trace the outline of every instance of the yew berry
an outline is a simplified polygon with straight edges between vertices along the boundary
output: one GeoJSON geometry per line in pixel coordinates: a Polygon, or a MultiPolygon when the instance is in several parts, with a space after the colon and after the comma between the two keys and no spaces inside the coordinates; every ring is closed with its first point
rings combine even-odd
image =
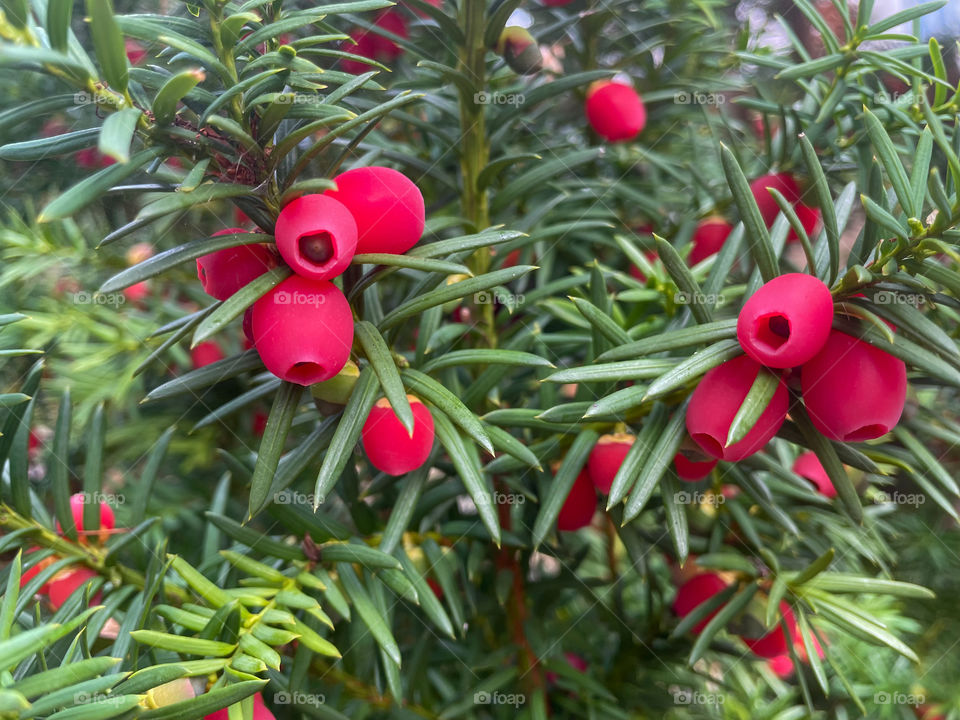
{"type": "Polygon", "coordinates": [[[765,658],[773,658],[785,654],[797,633],[797,626],[795,618],[786,602],[781,601],[779,608],[781,614],[785,620],[790,633],[789,638],[784,632],[779,623],[768,633],[756,638],[742,636],[740,637],[755,655],[765,658]]]}
{"type": "Polygon", "coordinates": [[[590,524],[597,507],[597,499],[594,486],[587,471],[583,470],[576,478],[560,510],[557,520],[557,529],[561,531],[573,531],[578,530],[590,524]]]}
{"type": "MultiPolygon", "coordinates": [[[[76,493],[70,497],[69,501],[71,514],[78,533],[78,538],[81,543],[87,543],[87,535],[96,535],[101,544],[109,538],[110,533],[115,527],[115,515],[111,507],[105,503],[99,503],[99,530],[86,529],[83,520],[86,497],[84,493],[76,493]]],[[[58,534],[64,534],[59,522],[57,522],[56,527],[58,534]]]]}
{"type": "Polygon", "coordinates": [[[375,403],[362,428],[362,444],[365,452],[372,465],[381,471],[394,476],[398,476],[420,468],[427,461],[434,443],[435,432],[433,418],[428,408],[416,397],[407,395],[414,417],[414,431],[412,437],[394,412],[387,398],[382,398],[375,403]]]}
{"type": "Polygon", "coordinates": [[[124,38],[124,48],[127,59],[131,65],[138,65],[143,62],[147,55],[147,52],[141,44],[135,40],[130,38],[124,38]]]}
{"type": "Polygon", "coordinates": [[[129,286],[123,289],[122,293],[127,302],[140,303],[150,294],[150,288],[149,281],[144,280],[129,286]]]}
{"type": "MultiPolygon", "coordinates": [[[[679,587],[673,603],[673,611],[679,618],[684,618],[702,604],[722,591],[727,587],[727,583],[717,574],[708,572],[696,575],[679,587]]],[[[693,634],[699,634],[707,624],[719,611],[720,607],[715,609],[692,628],[693,634]]]]}
{"type": "MultiPolygon", "coordinates": [[[[374,25],[404,40],[409,37],[407,22],[402,13],[391,9],[387,9],[380,13],[374,21],[374,25]]],[[[396,60],[404,53],[404,49],[393,40],[378,34],[372,33],[374,40],[373,48],[376,60],[391,62],[396,60]]]]}
{"type": "MultiPolygon", "coordinates": [[[[253,242],[251,243],[222,249],[198,258],[197,263],[198,276],[205,292],[216,299],[225,300],[250,282],[278,264],[274,254],[267,246],[253,242]]],[[[214,233],[214,236],[249,232],[241,228],[230,228],[214,233]]],[[[253,241],[257,235],[250,234],[253,241]]]]}
{"type": "Polygon", "coordinates": [[[125,254],[125,259],[128,265],[131,266],[138,264],[150,258],[154,255],[153,245],[148,242],[139,242],[130,247],[125,254]]]}
{"type": "MultiPolygon", "coordinates": [[[[751,182],[750,188],[759,208],[765,224],[769,229],[780,212],[779,206],[767,188],[776,189],[791,204],[808,236],[815,232],[820,221],[821,214],[819,209],[807,205],[801,201],[801,193],[799,185],[793,176],[788,173],[781,172],[762,176],[751,182]]],[[[799,239],[791,227],[787,237],[787,242],[792,242],[799,239]]]]}
{"type": "Polygon", "coordinates": [[[814,451],[807,451],[797,457],[792,468],[794,473],[810,481],[822,495],[831,499],[837,496],[837,491],[814,451]]]}
{"type": "MultiPolygon", "coordinates": [[[[258,693],[253,696],[253,720],[275,720],[273,713],[268,709],[264,703],[261,693],[258,693]]],[[[223,708],[205,716],[205,720],[229,720],[229,712],[228,708],[223,708]]]]}
{"type": "Polygon", "coordinates": [[[783,654],[775,657],[768,660],[768,665],[773,672],[780,678],[785,679],[793,675],[794,671],[794,665],[791,658],[788,654],[783,654]]]}
{"type": "Polygon", "coordinates": [[[686,417],[686,425],[689,435],[705,453],[712,457],[732,462],[741,460],[758,451],[776,434],[785,419],[788,407],[788,392],[782,380],[778,380],[778,386],[770,402],[753,427],[742,440],[725,448],[730,425],[762,367],[748,356],[740,356],[708,371],[692,394],[686,417]]]}
{"type": "Polygon", "coordinates": [[[543,68],[543,61],[540,49],[535,39],[525,28],[517,26],[508,26],[502,31],[497,46],[497,52],[502,56],[509,67],[519,74],[524,75],[530,75],[535,74],[543,68]]]}
{"type": "Polygon", "coordinates": [[[801,368],[801,384],[803,399],[811,420],[816,429],[830,439],[851,442],[860,442],[880,437],[891,431],[900,419],[906,399],[906,367],[903,361],[865,342],[834,330],[819,353],[801,368]]]}
{"type": "MultiPolygon", "coordinates": [[[[49,556],[37,562],[28,569],[22,571],[20,582],[20,588],[22,588],[31,580],[46,568],[57,560],[56,556],[49,556]]],[[[49,581],[40,586],[37,591],[38,594],[47,594],[49,587],[49,581]]],[[[28,552],[33,553],[41,550],[39,546],[34,546],[28,549],[28,552]]]]}
{"type": "Polygon", "coordinates": [[[707,477],[716,465],[718,461],[715,459],[711,459],[703,461],[691,460],[682,452],[678,452],[673,459],[675,469],[680,480],[688,482],[697,482],[707,477]]]}
{"type": "Polygon", "coordinates": [[[357,249],[357,224],[350,210],[333,198],[318,194],[300,196],[290,202],[281,210],[275,225],[275,237],[278,251],[294,272],[303,277],[315,280],[326,280],[339,276],[347,268],[357,249]]]}
{"type": "MultiPolygon", "coordinates": [[[[59,609],[75,591],[90,580],[96,578],[99,574],[86,567],[80,567],[57,574],[49,583],[48,596],[51,604],[55,609],[59,609]]],[[[91,600],[94,605],[99,604],[101,594],[97,593],[91,600]]]]}
{"type": "Polygon", "coordinates": [[[200,368],[214,363],[224,359],[225,355],[219,344],[215,341],[209,340],[200,343],[190,350],[191,360],[194,368],[200,368]]]}
{"type": "Polygon", "coordinates": [[[323,194],[340,202],[351,212],[356,220],[358,232],[357,253],[381,253],[402,254],[414,246],[422,235],[425,223],[425,209],[423,197],[417,186],[402,173],[387,167],[374,166],[351,169],[335,177],[336,190],[328,190],[323,194]]]}
{"type": "Polygon", "coordinates": [[[329,379],[339,373],[349,358],[354,330],[352,311],[342,292],[329,281],[309,279],[296,275],[286,279],[254,303],[251,323],[254,344],[266,368],[276,376],[284,380],[306,386],[329,379]]]}
{"type": "Polygon", "coordinates": [[[611,142],[628,141],[637,136],[646,125],[646,112],[644,104],[640,96],[631,86],[621,82],[601,80],[593,83],[587,91],[586,104],[586,114],[589,123],[596,133],[611,142]]]}
{"type": "Polygon", "coordinates": [[[601,436],[589,455],[587,469],[591,480],[595,488],[603,494],[609,493],[614,479],[626,456],[636,439],[634,435],[627,433],[615,433],[601,436]]]}
{"type": "Polygon", "coordinates": [[[690,265],[692,266],[719,252],[733,228],[731,224],[721,217],[711,217],[700,221],[695,230],[692,237],[693,246],[688,259],[690,265]]]}
{"type": "Polygon", "coordinates": [[[737,337],[745,352],[756,361],[768,367],[785,368],[801,365],[815,356],[823,347],[830,333],[834,312],[833,300],[829,289],[819,278],[803,273],[788,273],[774,278],[759,288],[745,303],[738,317],[737,337]]]}

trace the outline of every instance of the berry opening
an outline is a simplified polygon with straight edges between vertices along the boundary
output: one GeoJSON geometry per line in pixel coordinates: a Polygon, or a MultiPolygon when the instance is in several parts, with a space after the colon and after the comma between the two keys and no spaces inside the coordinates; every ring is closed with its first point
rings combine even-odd
{"type": "Polygon", "coordinates": [[[764,346],[771,351],[776,351],[789,341],[791,335],[789,319],[781,314],[772,314],[758,319],[755,334],[757,343],[764,346]]]}
{"type": "Polygon", "coordinates": [[[316,234],[306,235],[299,238],[298,245],[300,255],[311,263],[318,265],[323,265],[330,261],[335,255],[335,249],[333,239],[329,232],[321,232],[316,234]]]}
{"type": "Polygon", "coordinates": [[[304,381],[300,384],[311,384],[315,382],[317,377],[322,376],[323,372],[323,367],[319,363],[306,361],[293,363],[287,374],[290,381],[297,382],[304,381]]]}
{"type": "Polygon", "coordinates": [[[720,458],[724,457],[724,447],[716,438],[706,433],[696,433],[692,435],[692,439],[700,445],[702,449],[715,457],[720,458]]]}
{"type": "Polygon", "coordinates": [[[888,429],[885,425],[878,423],[864,425],[857,429],[852,431],[844,436],[844,441],[851,442],[860,442],[877,438],[887,433],[888,429]]]}

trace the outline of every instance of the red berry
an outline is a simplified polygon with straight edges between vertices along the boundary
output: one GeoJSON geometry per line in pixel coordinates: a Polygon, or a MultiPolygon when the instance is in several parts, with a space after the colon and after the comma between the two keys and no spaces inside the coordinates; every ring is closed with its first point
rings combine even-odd
{"type": "Polygon", "coordinates": [[[833,300],[829,289],[819,278],[803,273],[790,273],[774,278],[762,286],[745,303],[738,317],[737,328],[738,339],[745,352],[760,364],[775,368],[785,368],[801,365],[815,356],[823,347],[830,333],[834,310],[833,300]]]}
{"type": "MultiPolygon", "coordinates": [[[[819,208],[806,205],[802,201],[794,205],[794,210],[804,229],[808,237],[812,240],[814,235],[818,231],[821,220],[821,212],[819,208]]],[[[799,238],[794,230],[791,228],[787,237],[787,242],[799,241],[799,238]]]]}
{"type": "Polygon", "coordinates": [[[214,363],[224,359],[225,355],[221,347],[215,340],[200,342],[197,346],[191,349],[191,360],[194,368],[200,368],[214,363]]]}
{"type": "Polygon", "coordinates": [[[636,438],[632,435],[627,433],[615,433],[601,436],[592,450],[588,460],[587,470],[594,487],[603,494],[609,493],[615,476],[636,438]]]}
{"type": "MultiPolygon", "coordinates": [[[[115,518],[113,509],[106,503],[99,503],[99,514],[100,518],[98,531],[86,529],[83,522],[84,509],[86,502],[86,497],[84,493],[76,493],[70,497],[70,511],[81,543],[87,542],[86,534],[96,534],[101,543],[106,542],[110,535],[109,531],[115,529],[115,518]]],[[[59,522],[55,525],[58,534],[64,534],[59,522]]]]}
{"type": "Polygon", "coordinates": [[[849,442],[860,442],[880,437],[894,428],[902,413],[906,397],[906,367],[903,361],[867,343],[837,331],[831,331],[828,340],[819,353],[801,368],[801,384],[803,399],[813,425],[827,438],[849,442]]]}
{"type": "Polygon", "coordinates": [[[347,268],[357,249],[358,227],[351,211],[335,199],[319,194],[303,195],[291,201],[281,211],[275,224],[275,236],[277,247],[281,255],[294,272],[303,277],[315,280],[327,280],[340,275],[347,268]]]}
{"type": "Polygon", "coordinates": [[[646,112],[642,99],[632,87],[624,83],[612,81],[597,81],[588,88],[586,103],[586,113],[588,121],[594,131],[608,141],[615,142],[631,140],[643,130],[646,122],[646,112]]]}
{"type": "Polygon", "coordinates": [[[680,480],[690,482],[697,482],[707,477],[716,465],[718,461],[714,459],[703,461],[699,461],[691,460],[680,451],[673,458],[675,469],[680,480]]]}
{"type": "MultiPolygon", "coordinates": [[[[268,247],[254,241],[257,235],[250,233],[252,244],[245,244],[219,250],[201,257],[197,259],[198,276],[205,292],[216,299],[225,300],[250,282],[277,265],[276,257],[268,247]]],[[[241,228],[230,228],[214,233],[214,236],[249,232],[241,228]]]]}
{"type": "Polygon", "coordinates": [[[268,414],[262,411],[258,411],[254,413],[251,427],[253,434],[262,437],[267,425],[268,418],[268,414]]]}
{"type": "Polygon", "coordinates": [[[245,340],[245,345],[248,349],[253,346],[254,341],[252,327],[252,314],[253,316],[252,305],[245,310],[242,321],[242,330],[245,340]]]}
{"type": "Polygon", "coordinates": [[[433,418],[428,408],[416,397],[407,395],[414,417],[414,431],[412,437],[394,412],[387,398],[380,398],[371,410],[362,428],[362,445],[372,465],[381,471],[394,476],[398,476],[420,468],[427,460],[433,446],[435,434],[433,418]]]}
{"type": "Polygon", "coordinates": [[[693,392],[686,416],[686,425],[689,435],[705,453],[713,457],[731,462],[741,460],[758,451],[776,434],[785,419],[788,407],[788,392],[782,380],[778,380],[778,386],[770,402],[754,426],[743,439],[729,447],[725,447],[730,425],[762,367],[748,356],[740,356],[708,371],[693,392]]]}
{"type": "Polygon", "coordinates": [[[76,153],[76,164],[80,167],[86,169],[100,169],[111,165],[116,162],[114,158],[108,155],[103,154],[96,148],[91,147],[81,150],[76,153]]]}
{"type": "Polygon", "coordinates": [[[122,290],[122,294],[127,301],[134,303],[140,303],[149,295],[150,291],[149,281],[145,280],[134,284],[122,290]]]}
{"type": "Polygon", "coordinates": [[[356,219],[359,236],[356,253],[381,253],[402,254],[414,246],[422,235],[425,223],[425,208],[422,194],[415,184],[403,174],[390,168],[376,166],[351,169],[334,178],[338,190],[328,190],[323,194],[342,202],[356,219]]]}
{"type": "Polygon", "coordinates": [[[560,510],[557,520],[557,529],[561,531],[573,531],[578,530],[589,525],[596,510],[597,504],[596,492],[587,471],[583,470],[576,478],[572,487],[560,510]]]}
{"type": "MultiPolygon", "coordinates": [[[[370,59],[375,59],[375,52],[376,42],[373,34],[365,31],[356,31],[350,35],[353,42],[345,41],[341,47],[342,50],[351,54],[370,59]]],[[[340,62],[344,71],[349,73],[359,75],[377,68],[361,61],[347,58],[343,58],[340,62]]]]}
{"type": "Polygon", "coordinates": [[[703,220],[699,223],[692,236],[692,242],[693,246],[689,256],[688,262],[692,266],[719,252],[733,228],[726,220],[720,217],[712,217],[703,220]]]}
{"type": "MultiPolygon", "coordinates": [[[[275,720],[275,716],[265,705],[261,693],[258,693],[253,696],[253,720],[275,720]]],[[[229,712],[227,707],[206,715],[204,720],[229,720],[229,712]]]]}
{"type": "MultiPolygon", "coordinates": [[[[722,591],[727,587],[727,583],[717,574],[708,572],[696,575],[681,586],[678,590],[673,603],[673,611],[678,617],[683,618],[687,616],[703,603],[722,591]]],[[[693,634],[699,634],[720,609],[719,606],[692,628],[693,634]]]]}
{"type": "Polygon", "coordinates": [[[288,278],[262,297],[253,305],[252,326],[255,347],[268,370],[279,378],[302,385],[309,385],[329,379],[337,375],[349,359],[354,329],[352,311],[342,292],[331,282],[312,280],[295,275],[288,278]]]}
{"type": "Polygon", "coordinates": [[[780,212],[780,208],[767,188],[775,189],[780,192],[792,206],[800,201],[800,188],[793,176],[788,173],[781,172],[762,176],[754,180],[750,185],[750,189],[757,204],[764,222],[769,229],[780,212]]]}
{"type": "MultiPolygon", "coordinates": [[[[374,21],[374,25],[402,39],[407,39],[409,35],[406,18],[399,12],[391,8],[380,13],[374,21]]],[[[404,49],[393,40],[375,33],[369,33],[373,38],[374,57],[378,60],[385,62],[391,62],[403,55],[404,49]]]]}
{"type": "Polygon", "coordinates": [[[141,44],[135,40],[127,37],[124,41],[125,53],[128,60],[131,65],[138,65],[145,59],[147,52],[141,44]]]}
{"type": "MultiPolygon", "coordinates": [[[[75,591],[90,580],[96,578],[99,574],[86,567],[80,567],[75,569],[68,570],[58,574],[50,581],[48,593],[50,602],[55,609],[59,609],[75,591]]],[[[94,605],[99,604],[101,594],[97,593],[91,600],[94,605]]]]}
{"type": "Polygon", "coordinates": [[[789,639],[784,633],[778,622],[777,626],[767,633],[758,638],[741,637],[741,638],[755,655],[765,658],[773,658],[787,653],[789,646],[798,631],[795,618],[787,603],[782,601],[779,606],[781,613],[786,620],[790,635],[789,639]]]}
{"type": "Polygon", "coordinates": [[[810,481],[822,495],[831,499],[837,496],[837,491],[814,451],[806,451],[796,458],[792,468],[794,473],[810,481]]]}
{"type": "MultiPolygon", "coordinates": [[[[57,556],[50,556],[37,562],[30,568],[22,571],[21,575],[20,584],[21,589],[32,579],[46,568],[57,560],[57,556]]],[[[49,587],[49,581],[41,585],[37,591],[37,594],[47,594],[49,587]]],[[[38,552],[42,549],[36,545],[28,549],[28,553],[38,552]]],[[[22,560],[25,564],[27,557],[23,557],[22,560]]]]}
{"type": "Polygon", "coordinates": [[[785,654],[774,657],[768,661],[768,665],[773,672],[780,678],[785,679],[793,675],[794,671],[794,665],[789,655],[785,654]]]}

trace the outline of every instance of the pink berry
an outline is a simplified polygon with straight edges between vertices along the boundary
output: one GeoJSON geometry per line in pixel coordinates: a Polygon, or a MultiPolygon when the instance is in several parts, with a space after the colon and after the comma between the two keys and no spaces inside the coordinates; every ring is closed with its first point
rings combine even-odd
{"type": "Polygon", "coordinates": [[[788,408],[788,392],[782,380],[778,380],[778,386],[770,402],[754,426],[743,439],[729,447],[725,447],[730,426],[762,366],[747,356],[740,356],[708,371],[692,394],[686,417],[686,425],[689,435],[705,453],[712,457],[730,462],[741,460],[758,451],[776,434],[785,419],[788,408]]]}
{"type": "MultiPolygon", "coordinates": [[[[84,566],[58,573],[49,583],[48,595],[52,606],[57,610],[64,604],[75,591],[90,580],[96,578],[99,574],[84,566]]],[[[101,594],[97,593],[91,600],[94,605],[99,604],[101,594]]]]}
{"type": "Polygon", "coordinates": [[[837,497],[837,492],[826,471],[823,467],[819,459],[813,451],[806,451],[796,458],[792,468],[794,473],[810,481],[822,495],[831,499],[837,497]]]}
{"type": "Polygon", "coordinates": [[[595,488],[603,494],[608,494],[615,476],[636,438],[632,435],[627,433],[615,433],[601,436],[592,450],[588,459],[587,470],[595,488]]]}
{"type": "MultiPolygon", "coordinates": [[[[69,503],[72,517],[81,543],[86,543],[89,535],[96,535],[98,540],[102,543],[109,539],[110,531],[115,528],[115,515],[111,507],[105,503],[99,503],[99,530],[95,531],[86,529],[83,522],[84,509],[86,502],[84,493],[76,493],[70,497],[69,503]]],[[[59,534],[64,534],[59,522],[57,522],[56,529],[59,534]]]]}
{"type": "Polygon", "coordinates": [[[688,482],[697,482],[707,477],[716,465],[718,461],[714,459],[703,461],[691,460],[681,452],[678,452],[673,459],[675,469],[680,480],[688,482]]]}
{"type": "Polygon", "coordinates": [[[880,437],[891,431],[900,419],[906,399],[906,367],[903,361],[865,342],[834,330],[819,353],[801,368],[801,385],[804,404],[815,428],[830,439],[851,442],[861,442],[880,437]]]}
{"type": "Polygon", "coordinates": [[[328,196],[317,194],[300,196],[287,204],[279,214],[275,228],[275,236],[278,252],[297,275],[314,280],[328,280],[340,275],[349,265],[357,249],[358,228],[353,214],[343,204],[328,196]]]}
{"type": "Polygon", "coordinates": [[[589,123],[596,133],[612,143],[631,140],[642,131],[646,123],[646,111],[641,97],[631,86],[620,82],[602,80],[593,83],[587,91],[586,114],[589,123]]]}
{"type": "Polygon", "coordinates": [[[342,292],[331,282],[312,280],[295,275],[286,279],[253,304],[252,327],[255,347],[268,370],[281,379],[302,385],[309,385],[333,378],[343,367],[349,358],[354,330],[352,311],[342,292]]]}
{"type": "Polygon", "coordinates": [[[793,176],[788,173],[780,173],[763,175],[750,183],[750,188],[759,209],[764,222],[769,229],[780,212],[780,208],[770,193],[769,188],[779,191],[792,206],[800,201],[800,188],[793,176]]]}
{"type": "MultiPolygon", "coordinates": [[[[253,720],[275,720],[275,716],[265,705],[261,693],[258,693],[253,696],[253,720]]],[[[204,720],[229,720],[229,712],[227,707],[206,715],[204,720]]]]}
{"type": "MultiPolygon", "coordinates": [[[[250,233],[251,243],[222,249],[198,258],[197,263],[198,276],[205,292],[216,299],[225,300],[250,282],[277,265],[277,260],[273,252],[266,246],[256,242],[257,235],[250,233]]],[[[230,228],[214,233],[214,236],[249,232],[241,228],[230,228]]]]}
{"type": "Polygon", "coordinates": [[[381,253],[402,254],[414,246],[422,236],[425,224],[425,207],[423,197],[418,187],[403,174],[390,168],[376,166],[352,169],[334,177],[338,190],[327,190],[324,195],[342,202],[356,219],[359,236],[356,253],[381,253]]]}
{"type": "Polygon", "coordinates": [[[693,246],[689,256],[688,262],[692,266],[719,252],[733,228],[731,224],[721,217],[712,217],[703,220],[698,224],[692,237],[693,246]]]}
{"type": "Polygon", "coordinates": [[[200,368],[214,363],[224,359],[225,355],[221,347],[215,340],[200,342],[197,346],[191,349],[191,360],[194,368],[200,368]]]}
{"type": "Polygon", "coordinates": [[[557,529],[561,531],[573,531],[578,530],[590,524],[597,507],[597,501],[596,492],[587,471],[583,470],[577,477],[559,513],[557,520],[557,529]]]}
{"type": "Polygon", "coordinates": [[[797,633],[797,627],[795,618],[787,603],[782,601],[779,606],[781,615],[785,618],[790,632],[790,638],[785,635],[779,624],[770,631],[758,638],[741,637],[741,638],[755,655],[765,658],[773,658],[787,653],[789,647],[797,633]]]}
{"type": "Polygon", "coordinates": [[[768,665],[773,672],[779,677],[783,679],[791,677],[794,672],[794,665],[791,658],[788,654],[783,654],[775,657],[768,660],[768,665]]]}
{"type": "MultiPolygon", "coordinates": [[[[673,603],[673,611],[678,617],[683,618],[687,616],[703,603],[721,592],[727,587],[727,583],[717,574],[708,572],[696,575],[679,587],[673,603]]],[[[720,609],[719,606],[692,628],[693,634],[699,634],[720,609]]]]}
{"type": "Polygon", "coordinates": [[[738,339],[745,352],[756,361],[768,367],[785,368],[801,365],[815,356],[823,347],[830,333],[834,310],[833,300],[829,289],[819,278],[802,273],[790,273],[774,278],[762,286],[745,303],[738,317],[737,328],[738,339]]]}
{"type": "Polygon", "coordinates": [[[374,405],[362,428],[362,445],[371,463],[379,470],[393,476],[398,476],[420,468],[427,460],[434,443],[435,432],[433,418],[428,408],[416,397],[407,395],[414,417],[414,431],[412,437],[394,412],[387,398],[382,398],[374,405]]]}

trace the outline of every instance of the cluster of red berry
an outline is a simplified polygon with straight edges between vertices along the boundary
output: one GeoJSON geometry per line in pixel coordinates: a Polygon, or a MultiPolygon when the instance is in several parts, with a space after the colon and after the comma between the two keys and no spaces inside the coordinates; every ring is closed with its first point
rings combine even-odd
{"type": "MultiPolygon", "coordinates": [[[[349,360],[354,334],[354,316],[345,295],[331,280],[344,273],[356,253],[404,254],[419,241],[425,226],[424,198],[415,184],[400,172],[386,167],[365,167],[346,171],[333,179],[338,189],[300,196],[283,207],[276,221],[274,234],[278,258],[272,246],[258,242],[220,250],[197,259],[198,276],[207,294],[222,301],[282,261],[295,273],[257,300],[244,316],[244,331],[268,370],[282,380],[306,386],[326,381],[339,374],[349,360]]],[[[385,398],[373,407],[363,428],[363,446],[375,468],[396,476],[420,467],[426,460],[434,440],[433,420],[427,407],[419,399],[409,396],[416,423],[413,434],[408,433],[385,398]]],[[[241,233],[245,230],[233,228],[217,234],[241,233]]]]}

